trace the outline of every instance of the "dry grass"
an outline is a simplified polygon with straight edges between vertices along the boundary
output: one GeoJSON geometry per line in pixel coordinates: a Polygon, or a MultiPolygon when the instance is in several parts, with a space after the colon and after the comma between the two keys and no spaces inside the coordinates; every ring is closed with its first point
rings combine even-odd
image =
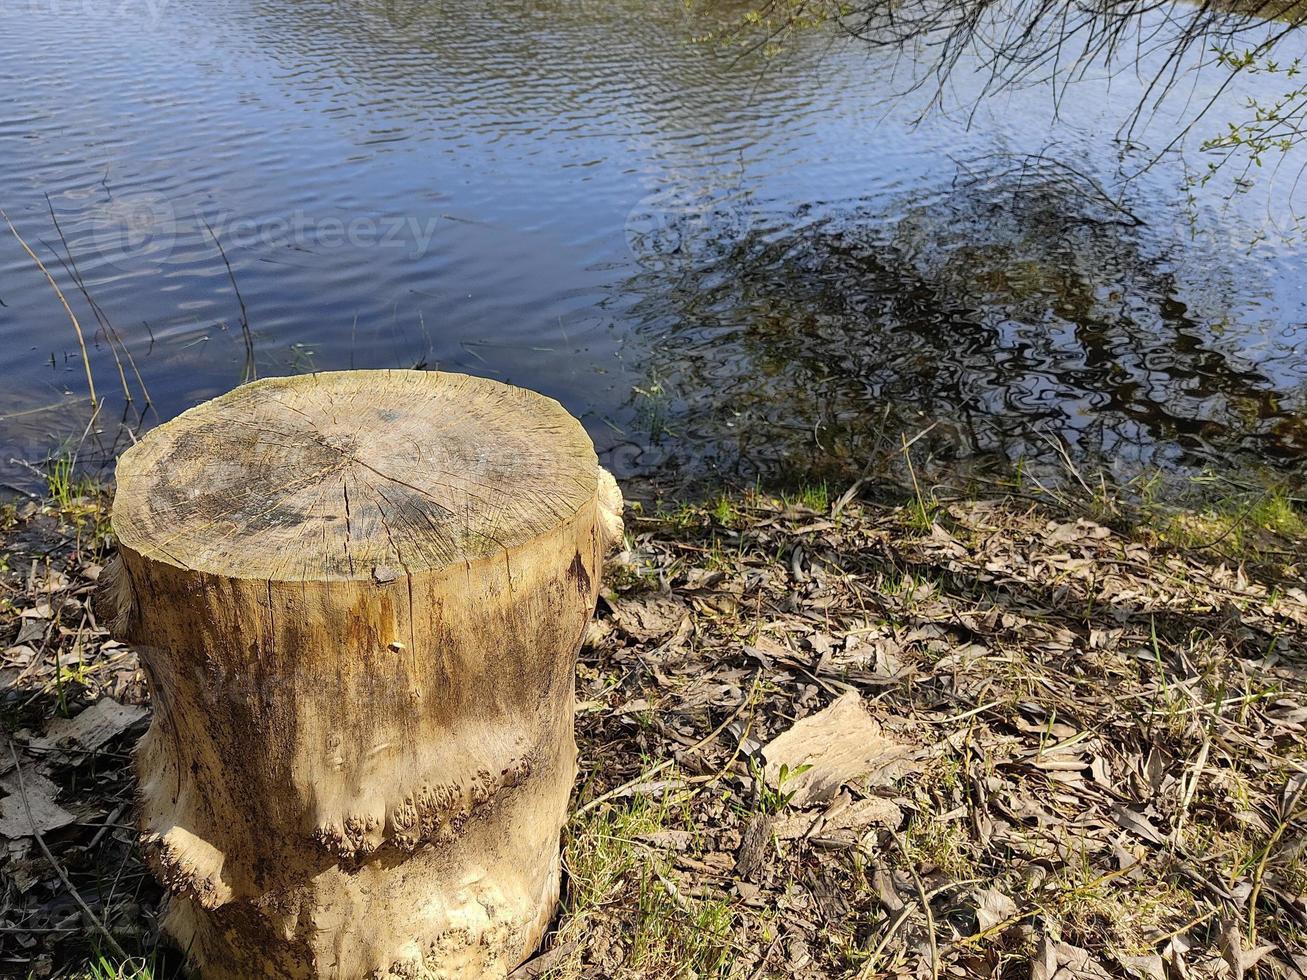
{"type": "MultiPolygon", "coordinates": [[[[1193,543],[1174,527],[1121,531],[1019,501],[917,501],[903,509],[835,499],[823,488],[784,501],[741,495],[659,516],[632,515],[630,548],[613,566],[577,672],[582,778],[566,838],[567,888],[545,977],[705,978],[932,976],[1302,977],[1307,971],[1307,875],[1302,860],[1307,819],[1307,603],[1295,511],[1241,518],[1255,561],[1233,550],[1243,537],[1193,543]],[[797,810],[784,789],[757,780],[761,746],[851,689],[877,717],[930,748],[918,768],[886,784],[851,779],[834,803],[879,797],[896,805],[900,821],[841,826],[830,803],[797,810]]],[[[5,722],[25,768],[39,763],[25,748],[31,733],[105,695],[129,703],[145,696],[131,653],[104,641],[85,602],[106,549],[101,502],[81,489],[58,504],[3,520],[5,722]]],[[[128,952],[151,952],[158,895],[133,850],[127,753],[137,728],[55,771],[59,803],[78,818],[45,838],[71,885],[128,952]]],[[[116,974],[65,886],[30,842],[11,844],[5,861],[0,973],[141,978],[176,975],[168,952],[116,974]]]]}

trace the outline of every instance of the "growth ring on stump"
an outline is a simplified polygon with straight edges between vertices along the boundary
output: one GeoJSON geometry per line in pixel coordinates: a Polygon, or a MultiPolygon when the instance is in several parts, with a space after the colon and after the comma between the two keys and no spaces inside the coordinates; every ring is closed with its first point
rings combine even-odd
{"type": "Polygon", "coordinates": [[[154,696],[155,717],[138,750],[144,849],[173,897],[164,927],[208,978],[502,977],[533,951],[553,914],[559,890],[559,837],[575,772],[573,677],[577,651],[595,602],[603,553],[620,533],[620,498],[580,424],[552,399],[496,382],[446,373],[368,370],[258,381],[193,409],[153,431],[120,459],[112,518],[122,563],[105,579],[114,632],[138,647],[154,696]]]}

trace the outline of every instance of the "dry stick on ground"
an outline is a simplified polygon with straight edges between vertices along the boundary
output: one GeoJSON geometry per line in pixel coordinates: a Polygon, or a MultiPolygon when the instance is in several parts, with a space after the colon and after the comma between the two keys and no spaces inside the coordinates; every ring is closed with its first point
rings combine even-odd
{"type": "Polygon", "coordinates": [[[898,834],[891,830],[890,835],[895,846],[905,863],[913,880],[923,912],[926,923],[931,955],[931,978],[938,978],[940,969],[939,952],[934,917],[930,904],[930,896],[927,892],[921,879],[909,857],[902,841],[898,834]]]}
{"type": "MultiPolygon", "coordinates": [[[[579,807],[573,813],[570,819],[574,820],[578,817],[602,804],[647,781],[676,762],[675,757],[668,757],[635,777],[579,807]]],[[[756,692],[757,676],[750,688],[749,693],[724,721],[707,735],[684,750],[682,754],[689,754],[695,752],[709,744],[725,730],[753,701],[756,692]]]]}
{"type": "Polygon", "coordinates": [[[890,942],[910,916],[913,910],[911,905],[905,903],[889,923],[877,944],[868,954],[863,967],[858,974],[859,980],[872,976],[878,959],[890,942]]]}
{"type": "Polygon", "coordinates": [[[33,816],[27,796],[21,764],[12,740],[9,740],[9,747],[15,770],[20,797],[35,840],[52,868],[75,902],[86,916],[94,928],[102,937],[114,955],[125,961],[130,957],[91,908],[84,900],[46,844],[33,816]]]}
{"type": "Polygon", "coordinates": [[[1248,921],[1248,939],[1250,946],[1255,947],[1257,938],[1257,905],[1262,889],[1266,867],[1272,852],[1287,828],[1299,818],[1307,815],[1307,809],[1298,814],[1298,805],[1307,789],[1307,778],[1304,778],[1288,796],[1281,811],[1283,815],[1267,842],[1261,854],[1255,871],[1253,885],[1248,901],[1249,908],[1248,921]]]}
{"type": "Polygon", "coordinates": [[[22,237],[4,210],[0,208],[0,217],[4,218],[14,236],[45,277],[57,295],[72,323],[78,340],[88,385],[89,394],[93,407],[98,405],[88,353],[82,328],[65,295],[42,261],[22,237]]]}
{"type": "MultiPolygon", "coordinates": [[[[903,925],[912,914],[913,906],[906,903],[888,924],[876,946],[868,953],[867,958],[857,976],[861,980],[871,976],[876,960],[883,952],[903,925]]],[[[964,879],[959,881],[949,882],[927,892],[918,892],[918,902],[922,906],[924,914],[929,915],[929,903],[941,894],[975,883],[977,879],[964,879]]],[[[859,850],[867,860],[872,860],[875,856],[865,848],[859,846],[859,850]]]]}
{"type": "MultiPolygon", "coordinates": [[[[690,780],[691,783],[699,783],[704,788],[714,785],[726,776],[739,757],[745,743],[748,739],[757,715],[756,706],[750,715],[738,737],[734,748],[724,764],[713,774],[700,776],[690,780]]],[[[737,718],[742,707],[753,705],[759,691],[761,676],[761,670],[755,673],[750,686],[750,694],[744,705],[735,712],[737,718]]],[[[728,726],[733,719],[727,721],[728,726]]]]}

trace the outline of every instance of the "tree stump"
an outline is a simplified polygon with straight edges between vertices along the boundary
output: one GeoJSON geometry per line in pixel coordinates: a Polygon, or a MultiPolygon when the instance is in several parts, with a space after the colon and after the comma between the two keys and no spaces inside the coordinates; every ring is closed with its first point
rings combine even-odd
{"type": "Polygon", "coordinates": [[[533,952],[555,911],[560,885],[560,835],[576,770],[573,728],[575,658],[595,603],[603,553],[620,535],[621,499],[580,424],[551,398],[491,381],[447,373],[359,371],[265,380],[238,388],[155,429],[119,460],[112,517],[121,563],[105,579],[113,631],[138,648],[154,699],[154,718],[138,749],[143,849],[172,896],[164,926],[206,978],[503,977],[533,952]]]}

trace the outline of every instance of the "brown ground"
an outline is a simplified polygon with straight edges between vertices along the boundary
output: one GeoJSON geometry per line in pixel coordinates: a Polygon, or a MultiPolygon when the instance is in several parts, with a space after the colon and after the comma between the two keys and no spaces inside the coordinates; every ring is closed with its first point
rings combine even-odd
{"type": "MultiPolygon", "coordinates": [[[[1307,598],[1295,543],[1265,548],[1252,563],[1224,553],[1236,540],[1228,531],[1183,549],[1014,499],[884,507],[808,495],[805,503],[737,497],[655,518],[627,515],[633,546],[613,565],[578,671],[578,728],[583,774],[567,839],[567,906],[532,976],[762,978],[874,976],[1151,977],[1307,976],[1307,598]]],[[[25,976],[171,977],[177,960],[152,946],[159,895],[132,847],[129,749],[142,724],[129,708],[146,700],[133,655],[100,633],[87,600],[106,550],[100,498],[87,496],[0,520],[5,560],[0,669],[6,739],[0,770],[0,827],[21,829],[30,812],[47,831],[9,841],[0,856],[0,973],[25,976]],[[112,946],[147,958],[125,968],[112,946]]]]}

